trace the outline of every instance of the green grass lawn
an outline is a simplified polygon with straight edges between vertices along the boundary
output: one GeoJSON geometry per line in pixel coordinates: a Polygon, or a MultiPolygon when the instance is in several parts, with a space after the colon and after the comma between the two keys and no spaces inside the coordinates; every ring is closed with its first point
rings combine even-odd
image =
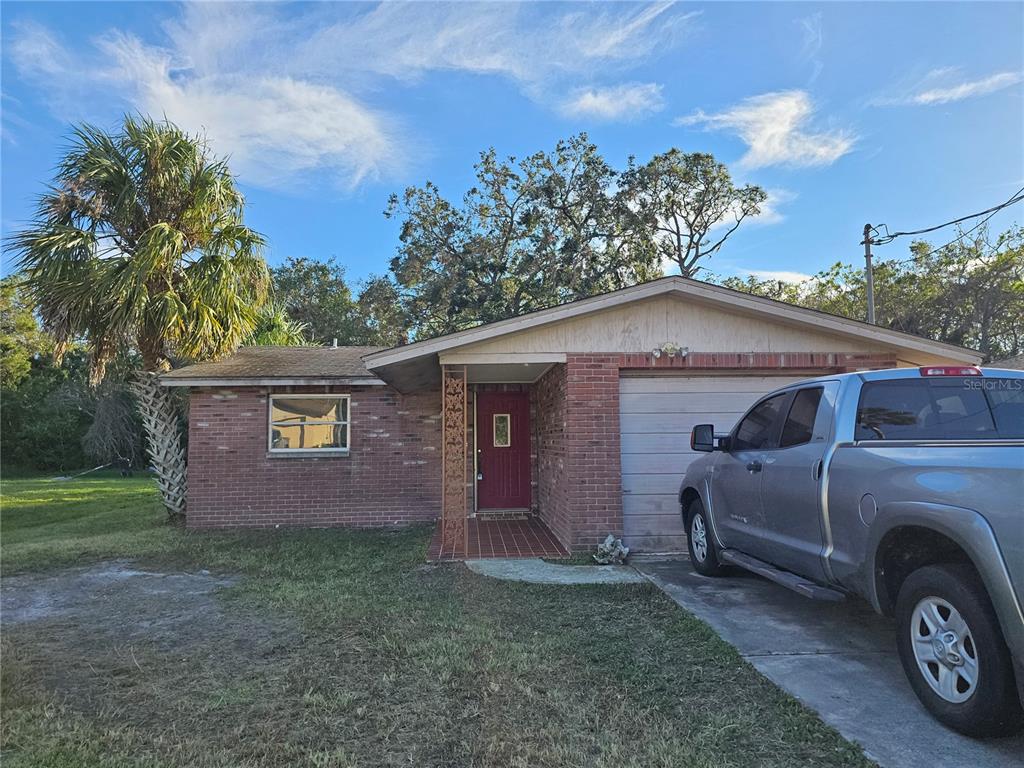
{"type": "Polygon", "coordinates": [[[460,565],[426,566],[424,560],[429,531],[374,532],[322,531],[195,535],[166,525],[151,480],[100,476],[65,482],[29,479],[4,481],[0,534],[3,574],[15,583],[110,558],[133,558],[137,568],[170,573],[209,571],[239,578],[215,596],[218,615],[186,626],[172,642],[141,639],[124,629],[133,622],[132,605],[96,605],[117,621],[49,618],[3,627],[2,754],[4,766],[666,766],[868,766],[858,749],[757,673],[708,628],[649,586],[552,587],[501,582],[472,574],[460,565]]]}

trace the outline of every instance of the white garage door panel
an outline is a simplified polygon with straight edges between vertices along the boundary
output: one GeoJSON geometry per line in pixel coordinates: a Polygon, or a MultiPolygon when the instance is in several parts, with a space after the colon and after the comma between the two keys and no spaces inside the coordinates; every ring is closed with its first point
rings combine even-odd
{"type": "Polygon", "coordinates": [[[679,489],[685,471],[685,467],[677,473],[671,474],[631,474],[622,476],[622,488],[624,499],[632,497],[670,494],[674,498],[679,489]]]}
{"type": "MultiPolygon", "coordinates": [[[[698,413],[649,413],[629,414],[628,421],[624,422],[622,430],[624,434],[689,434],[695,424],[713,423],[717,432],[728,432],[744,412],[746,408],[733,411],[706,411],[698,413]]],[[[756,399],[757,395],[745,395],[751,403],[756,399]]]]}
{"type": "Polygon", "coordinates": [[[674,518],[678,516],[680,512],[676,494],[680,485],[677,480],[671,492],[631,495],[627,494],[623,495],[623,512],[627,522],[631,516],[642,515],[669,515],[674,518]]]}
{"type": "Polygon", "coordinates": [[[636,551],[677,551],[685,548],[685,536],[678,506],[678,488],[688,465],[700,455],[689,450],[690,433],[696,424],[713,423],[719,432],[729,431],[742,414],[763,394],[800,379],[792,377],[702,377],[674,376],[624,377],[620,380],[620,415],[624,542],[636,551]]]}
{"type": "Polygon", "coordinates": [[[702,414],[712,412],[736,412],[737,396],[749,395],[751,402],[760,394],[772,387],[765,390],[741,393],[735,392],[702,392],[688,393],[684,399],[677,393],[641,393],[620,395],[620,409],[625,412],[635,414],[702,414]]]}
{"type": "Polygon", "coordinates": [[[781,381],[786,382],[798,380],[790,377],[741,376],[737,377],[703,376],[681,376],[677,374],[652,376],[648,375],[626,375],[621,378],[621,393],[680,393],[679,381],[683,377],[691,383],[687,392],[752,392],[757,391],[766,392],[782,385],[775,383],[781,381]]]}
{"type": "MultiPolygon", "coordinates": [[[[681,479],[681,473],[685,472],[690,463],[696,458],[694,454],[688,450],[685,453],[678,451],[672,452],[646,454],[642,453],[621,453],[621,470],[623,475],[638,474],[664,474],[675,475],[681,479]]],[[[690,435],[686,434],[686,442],[688,443],[690,435]]]]}
{"type": "Polygon", "coordinates": [[[646,454],[653,452],[662,453],[689,453],[689,435],[694,425],[687,425],[683,432],[663,434],[642,433],[626,434],[621,434],[621,451],[624,456],[635,453],[646,454]]]}
{"type": "Polygon", "coordinates": [[[680,551],[686,549],[685,535],[680,524],[673,533],[666,515],[634,515],[625,519],[624,538],[631,542],[629,546],[637,551],[660,552],[680,551]]]}

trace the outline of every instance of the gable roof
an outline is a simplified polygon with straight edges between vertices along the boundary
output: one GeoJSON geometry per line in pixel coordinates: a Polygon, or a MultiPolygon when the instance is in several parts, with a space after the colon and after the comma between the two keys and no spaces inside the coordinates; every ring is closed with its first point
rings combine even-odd
{"type": "Polygon", "coordinates": [[[762,315],[773,320],[849,337],[863,339],[974,364],[980,363],[981,355],[976,351],[824,312],[766,298],[679,276],[669,276],[611,292],[403,346],[391,348],[368,354],[364,359],[367,369],[371,371],[478,342],[661,295],[673,295],[751,315],[762,315]]]}
{"type": "Polygon", "coordinates": [[[252,385],[265,384],[384,384],[365,367],[362,358],[366,355],[380,351],[382,347],[368,346],[313,347],[254,346],[241,348],[231,355],[220,360],[197,363],[161,375],[161,382],[166,386],[213,386],[232,383],[252,385]]]}

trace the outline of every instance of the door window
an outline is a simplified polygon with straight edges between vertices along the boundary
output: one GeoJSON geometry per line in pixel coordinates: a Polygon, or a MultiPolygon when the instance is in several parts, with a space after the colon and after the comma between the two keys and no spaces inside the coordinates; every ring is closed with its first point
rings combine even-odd
{"type": "Polygon", "coordinates": [[[731,450],[756,450],[772,447],[772,443],[780,417],[782,407],[789,393],[783,393],[764,400],[753,408],[738,425],[731,446],[731,450]]]}
{"type": "Polygon", "coordinates": [[[510,414],[493,414],[493,447],[511,447],[510,426],[510,414]]]}
{"type": "Polygon", "coordinates": [[[780,448],[797,446],[810,442],[813,432],[819,405],[824,389],[819,387],[798,390],[795,396],[783,428],[779,444],[780,448]]]}

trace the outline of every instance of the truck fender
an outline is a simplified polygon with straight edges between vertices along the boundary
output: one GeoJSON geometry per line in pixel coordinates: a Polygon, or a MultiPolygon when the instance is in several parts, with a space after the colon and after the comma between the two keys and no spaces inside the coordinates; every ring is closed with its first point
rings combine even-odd
{"type": "Polygon", "coordinates": [[[896,595],[888,595],[882,566],[877,560],[887,536],[900,528],[922,528],[945,537],[962,550],[981,577],[998,615],[1005,639],[1016,657],[1024,657],[1024,614],[1019,597],[1015,594],[1007,567],[994,534],[986,519],[977,511],[966,508],[929,502],[898,502],[882,506],[869,532],[865,570],[865,582],[870,602],[878,613],[891,614],[896,595]]]}

